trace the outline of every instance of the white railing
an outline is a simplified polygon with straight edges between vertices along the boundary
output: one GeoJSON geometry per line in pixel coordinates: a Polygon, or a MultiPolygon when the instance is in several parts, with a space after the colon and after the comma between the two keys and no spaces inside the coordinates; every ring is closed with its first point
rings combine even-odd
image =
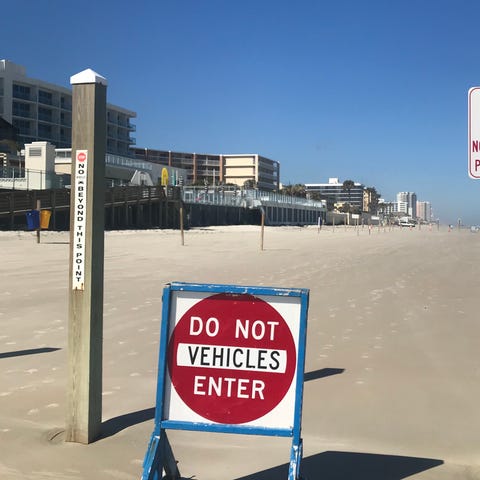
{"type": "Polygon", "coordinates": [[[182,198],[185,203],[198,203],[249,207],[253,208],[262,206],[309,207],[315,209],[326,210],[326,205],[325,201],[317,201],[300,197],[296,197],[273,192],[254,189],[237,188],[229,186],[210,186],[206,187],[198,186],[184,186],[182,189],[182,198]]]}

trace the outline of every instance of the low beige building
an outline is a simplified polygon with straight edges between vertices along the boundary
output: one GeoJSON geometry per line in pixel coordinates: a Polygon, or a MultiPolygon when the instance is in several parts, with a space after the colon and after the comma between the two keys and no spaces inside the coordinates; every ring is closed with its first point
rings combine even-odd
{"type": "Polygon", "coordinates": [[[223,159],[224,170],[223,179],[225,183],[232,183],[240,186],[244,186],[246,182],[251,181],[255,187],[261,190],[278,191],[280,184],[280,167],[279,162],[268,159],[257,154],[238,154],[236,155],[222,155],[223,159]]]}
{"type": "Polygon", "coordinates": [[[184,169],[188,172],[184,184],[203,184],[203,182],[213,185],[230,183],[243,187],[246,182],[259,189],[269,191],[278,191],[280,187],[280,163],[257,154],[206,154],[166,151],[135,147],[132,151],[136,159],[184,169]]]}

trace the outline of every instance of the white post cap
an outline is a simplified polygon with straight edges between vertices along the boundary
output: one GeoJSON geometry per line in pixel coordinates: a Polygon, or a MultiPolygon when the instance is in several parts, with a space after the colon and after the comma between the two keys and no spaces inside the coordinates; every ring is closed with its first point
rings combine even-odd
{"type": "Polygon", "coordinates": [[[70,77],[70,85],[79,84],[89,84],[98,83],[107,86],[107,82],[106,78],[100,75],[91,69],[87,69],[74,75],[70,77]]]}

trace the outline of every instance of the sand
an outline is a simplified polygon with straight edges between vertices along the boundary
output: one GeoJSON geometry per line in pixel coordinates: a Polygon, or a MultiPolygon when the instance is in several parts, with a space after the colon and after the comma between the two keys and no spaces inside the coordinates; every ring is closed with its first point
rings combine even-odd
{"type": "MultiPolygon", "coordinates": [[[[478,280],[480,276],[480,234],[437,227],[410,230],[325,228],[266,227],[263,252],[260,248],[260,227],[244,226],[199,229],[186,232],[184,247],[177,231],[106,232],[105,250],[103,438],[87,446],[63,442],[66,388],[67,292],[69,246],[67,233],[43,232],[40,246],[31,232],[0,232],[0,476],[1,480],[88,479],[138,479],[153,426],[162,288],[170,281],[310,288],[303,422],[304,472],[307,479],[471,479],[480,478],[480,386],[478,280]]],[[[191,432],[168,432],[182,477],[203,480],[271,480],[286,477],[285,464],[289,462],[290,441],[286,439],[191,432]]]]}

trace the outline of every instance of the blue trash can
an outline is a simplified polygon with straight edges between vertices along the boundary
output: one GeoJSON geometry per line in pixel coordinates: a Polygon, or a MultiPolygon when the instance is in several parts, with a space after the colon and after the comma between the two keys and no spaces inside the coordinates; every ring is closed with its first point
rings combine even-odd
{"type": "Polygon", "coordinates": [[[40,225],[40,218],[39,211],[37,210],[31,210],[26,213],[27,227],[28,230],[35,230],[39,229],[40,225]]]}

